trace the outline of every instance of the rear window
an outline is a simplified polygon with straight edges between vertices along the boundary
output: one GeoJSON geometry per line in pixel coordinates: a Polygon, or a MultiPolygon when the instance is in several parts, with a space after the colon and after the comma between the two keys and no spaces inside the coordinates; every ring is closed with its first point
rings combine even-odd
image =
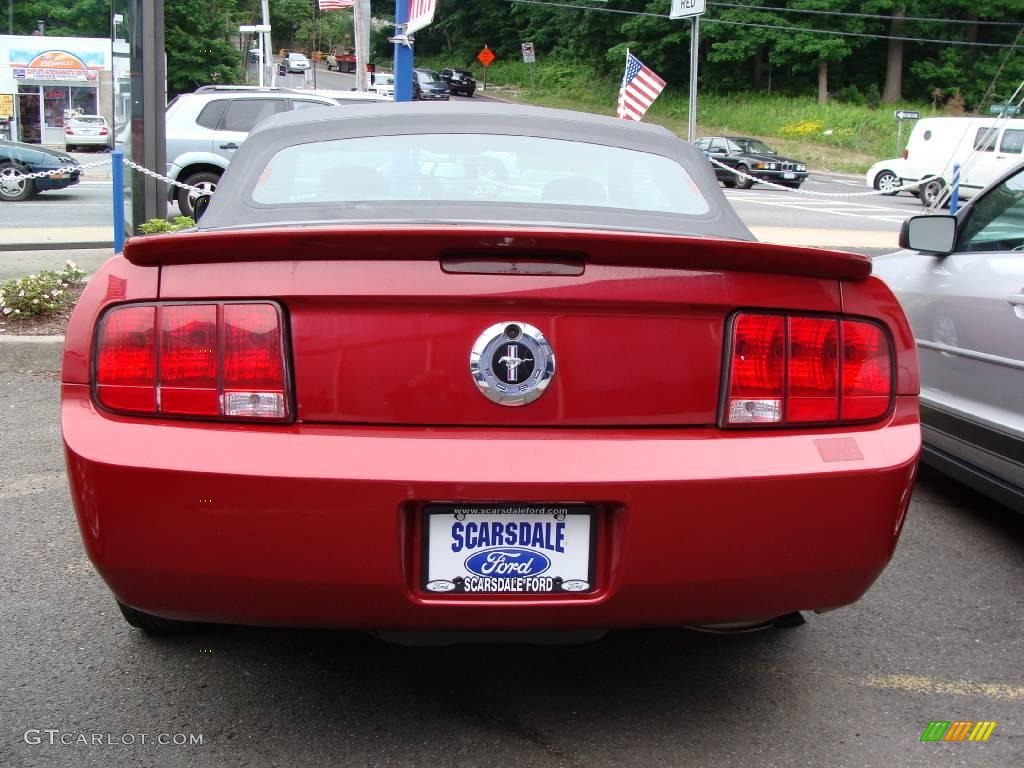
{"type": "Polygon", "coordinates": [[[105,124],[105,119],[101,116],[76,116],[71,119],[77,123],[101,126],[105,124]]]}
{"type": "Polygon", "coordinates": [[[252,192],[253,202],[269,205],[300,205],[373,201],[390,202],[418,200],[599,207],[695,215],[707,213],[710,206],[689,174],[678,163],[660,155],[617,147],[549,138],[482,134],[420,134],[413,136],[381,136],[308,143],[285,148],[274,154],[252,192]]]}
{"type": "Polygon", "coordinates": [[[286,105],[284,99],[251,99],[249,100],[233,100],[228,102],[229,106],[223,120],[221,128],[226,131],[249,132],[262,120],[276,113],[285,111],[286,105]]]}
{"type": "Polygon", "coordinates": [[[1008,153],[1013,153],[1020,154],[1024,148],[1024,130],[1018,129],[1008,129],[1004,132],[1000,147],[1000,151],[1008,153]]]}

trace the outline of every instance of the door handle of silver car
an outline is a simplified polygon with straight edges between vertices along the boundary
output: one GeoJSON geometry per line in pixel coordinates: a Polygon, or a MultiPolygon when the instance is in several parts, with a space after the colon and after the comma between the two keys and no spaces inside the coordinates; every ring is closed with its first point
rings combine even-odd
{"type": "Polygon", "coordinates": [[[1008,301],[1011,305],[1020,306],[1024,306],[1024,293],[1020,293],[1016,294],[1012,294],[1008,297],[1008,301]]]}
{"type": "Polygon", "coordinates": [[[238,149],[238,145],[232,141],[231,143],[219,145],[221,149],[233,150],[238,149]]]}

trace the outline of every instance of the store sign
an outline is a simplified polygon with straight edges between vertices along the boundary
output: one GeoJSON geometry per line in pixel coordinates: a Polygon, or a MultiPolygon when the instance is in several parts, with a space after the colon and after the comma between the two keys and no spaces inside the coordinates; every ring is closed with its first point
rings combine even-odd
{"type": "Polygon", "coordinates": [[[14,96],[11,94],[0,94],[0,117],[14,117],[14,96]]]}
{"type": "Polygon", "coordinates": [[[15,79],[23,80],[77,82],[95,81],[98,76],[94,68],[102,68],[103,60],[101,54],[87,54],[83,57],[65,50],[52,50],[31,52],[24,50],[11,50],[10,55],[12,74],[15,79]]]}

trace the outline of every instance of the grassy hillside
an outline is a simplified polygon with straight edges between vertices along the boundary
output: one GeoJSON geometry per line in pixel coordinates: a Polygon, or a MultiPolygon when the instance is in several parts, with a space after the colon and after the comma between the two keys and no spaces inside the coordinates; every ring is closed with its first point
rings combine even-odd
{"type": "MultiPolygon", "coordinates": [[[[820,106],[811,98],[756,94],[720,96],[702,93],[698,99],[698,134],[738,134],[762,138],[780,152],[807,162],[814,169],[863,173],[875,160],[897,156],[897,123],[892,112],[899,108],[919,111],[924,116],[935,114],[930,105],[914,104],[885,105],[875,109],[860,105],[835,101],[820,106]]],[[[488,70],[488,90],[495,86],[494,96],[540,105],[614,115],[619,83],[598,79],[588,70],[564,63],[538,63],[534,72],[535,88],[531,94],[529,67],[518,62],[495,62],[488,70]]],[[[688,106],[684,83],[676,91],[666,90],[648,111],[645,121],[661,124],[683,137],[687,134],[688,106]]],[[[447,65],[465,66],[457,61],[417,59],[417,66],[440,68],[447,65]]],[[[482,84],[483,68],[476,64],[470,68],[482,84]]],[[[904,127],[903,138],[905,142],[911,126],[908,122],[904,127]]]]}

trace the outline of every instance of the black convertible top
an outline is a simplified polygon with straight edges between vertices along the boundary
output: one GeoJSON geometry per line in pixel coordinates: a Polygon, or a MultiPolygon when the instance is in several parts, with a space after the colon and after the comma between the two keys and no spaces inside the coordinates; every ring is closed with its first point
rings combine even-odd
{"type": "Polygon", "coordinates": [[[503,224],[525,226],[585,228],[724,237],[745,240],[755,239],[728,203],[704,154],[661,126],[579,112],[474,101],[438,104],[410,103],[352,104],[344,106],[306,109],[278,114],[259,124],[235,155],[199,225],[200,230],[351,224],[503,224]],[[707,213],[695,215],[579,205],[514,204],[497,201],[445,201],[441,200],[373,201],[354,206],[321,203],[270,205],[253,201],[252,192],[272,157],[287,146],[362,137],[408,135],[414,143],[416,134],[457,134],[461,133],[540,137],[636,150],[666,157],[684,167],[709,205],[707,213]]]}

